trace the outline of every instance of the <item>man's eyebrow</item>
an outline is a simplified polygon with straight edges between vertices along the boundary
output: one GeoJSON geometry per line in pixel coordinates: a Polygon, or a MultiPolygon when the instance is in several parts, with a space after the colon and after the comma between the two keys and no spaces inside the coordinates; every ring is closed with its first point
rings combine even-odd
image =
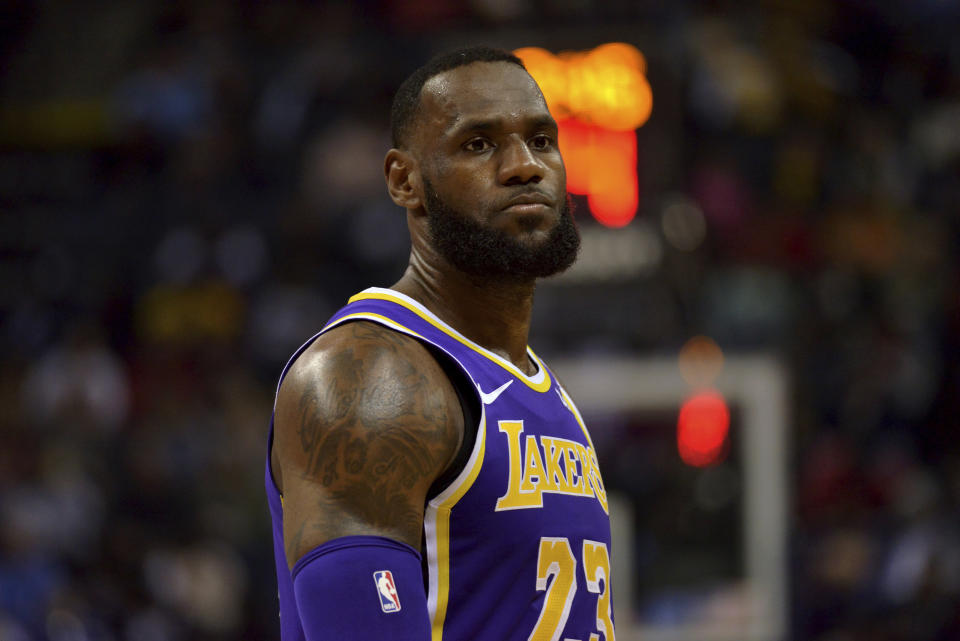
{"type": "Polygon", "coordinates": [[[532,129],[544,129],[544,128],[556,130],[559,127],[556,121],[551,115],[542,115],[534,118],[530,123],[532,129]]]}
{"type": "MultiPolygon", "coordinates": [[[[505,121],[503,117],[495,117],[491,118],[472,118],[461,121],[456,121],[448,128],[446,133],[454,135],[466,132],[486,132],[502,128],[505,121]]],[[[532,118],[525,123],[525,126],[530,129],[557,129],[557,122],[549,115],[540,115],[532,118]]]]}
{"type": "Polygon", "coordinates": [[[482,132],[489,131],[502,127],[503,123],[503,118],[473,118],[464,120],[455,120],[447,129],[447,133],[454,134],[471,131],[478,131],[482,132]]]}

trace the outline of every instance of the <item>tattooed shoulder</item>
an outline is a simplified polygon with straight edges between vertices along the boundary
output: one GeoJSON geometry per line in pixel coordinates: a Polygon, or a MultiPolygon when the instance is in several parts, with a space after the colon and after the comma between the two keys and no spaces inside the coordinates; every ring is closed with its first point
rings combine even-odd
{"type": "Polygon", "coordinates": [[[358,321],[334,329],[322,336],[291,368],[278,396],[275,442],[283,483],[288,561],[292,564],[300,554],[326,539],[352,534],[382,534],[419,546],[426,491],[454,457],[463,434],[462,414],[457,396],[442,369],[425,347],[416,340],[372,323],[358,321]]]}

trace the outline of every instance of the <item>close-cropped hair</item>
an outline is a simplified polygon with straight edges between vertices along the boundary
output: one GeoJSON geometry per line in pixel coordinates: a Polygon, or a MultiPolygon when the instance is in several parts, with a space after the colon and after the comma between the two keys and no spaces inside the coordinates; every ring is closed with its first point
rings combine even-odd
{"type": "Polygon", "coordinates": [[[508,62],[526,69],[521,60],[516,56],[507,51],[490,47],[476,46],[439,54],[417,69],[401,84],[394,97],[391,110],[391,127],[392,145],[396,148],[402,148],[406,143],[410,128],[415,118],[420,105],[420,93],[425,83],[431,78],[443,72],[476,62],[508,62]]]}

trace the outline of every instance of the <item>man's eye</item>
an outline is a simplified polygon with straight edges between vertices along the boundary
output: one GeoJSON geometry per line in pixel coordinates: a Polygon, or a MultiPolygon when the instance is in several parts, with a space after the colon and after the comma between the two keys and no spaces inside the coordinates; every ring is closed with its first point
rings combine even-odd
{"type": "Polygon", "coordinates": [[[475,152],[482,152],[487,150],[492,146],[486,139],[478,138],[469,141],[464,145],[464,149],[468,151],[475,152]]]}
{"type": "Polygon", "coordinates": [[[545,134],[541,134],[536,136],[532,139],[530,144],[532,148],[540,150],[546,149],[550,148],[553,144],[553,139],[549,136],[545,134]]]}

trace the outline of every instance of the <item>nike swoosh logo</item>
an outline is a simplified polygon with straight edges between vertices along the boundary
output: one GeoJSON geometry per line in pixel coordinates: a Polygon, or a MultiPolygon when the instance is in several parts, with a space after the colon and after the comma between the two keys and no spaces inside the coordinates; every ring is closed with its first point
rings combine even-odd
{"type": "Polygon", "coordinates": [[[491,404],[513,383],[513,378],[496,389],[486,394],[478,385],[478,389],[483,405],[491,404]]]}

